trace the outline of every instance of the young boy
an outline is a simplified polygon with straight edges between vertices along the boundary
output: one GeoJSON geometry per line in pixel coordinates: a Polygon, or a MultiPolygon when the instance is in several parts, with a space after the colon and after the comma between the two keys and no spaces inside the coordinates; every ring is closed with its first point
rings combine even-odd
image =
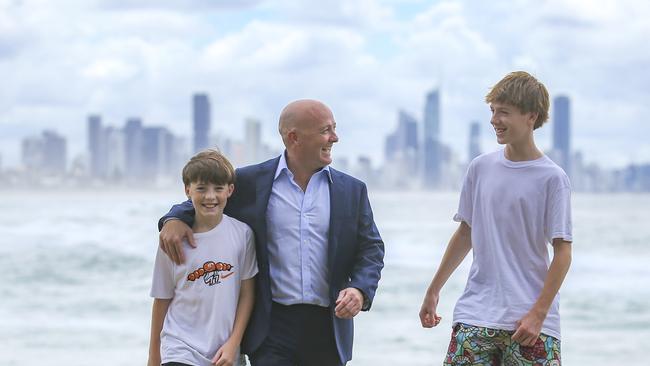
{"type": "Polygon", "coordinates": [[[560,325],[558,293],[571,262],[571,244],[570,183],[566,174],[536,147],[532,133],[548,119],[549,99],[545,86],[526,72],[512,72],[497,83],[485,97],[492,112],[491,121],[499,144],[506,144],[504,149],[477,157],[470,163],[461,194],[459,208],[454,220],[461,223],[451,238],[440,265],[426,293],[419,315],[423,328],[438,326],[441,318],[436,311],[441,288],[472,248],[473,259],[466,287],[454,310],[452,339],[443,365],[560,365],[560,325]],[[553,248],[553,261],[549,261],[547,246],[550,242],[553,248]]]}
{"type": "Polygon", "coordinates": [[[253,307],[254,299],[254,279],[257,269],[253,232],[247,225],[223,214],[224,208],[234,189],[235,173],[231,164],[222,154],[213,150],[206,150],[193,157],[183,169],[182,176],[186,194],[195,208],[195,219],[192,227],[197,248],[189,250],[189,243],[184,243],[185,264],[175,265],[159,247],[156,257],[151,294],[154,298],[148,366],[173,365],[210,366],[230,366],[239,361],[239,346],[253,307]]]}

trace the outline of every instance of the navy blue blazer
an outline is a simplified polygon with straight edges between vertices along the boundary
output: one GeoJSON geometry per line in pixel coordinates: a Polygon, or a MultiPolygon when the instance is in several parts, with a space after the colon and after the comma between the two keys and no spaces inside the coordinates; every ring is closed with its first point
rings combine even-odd
{"type": "MultiPolygon", "coordinates": [[[[328,260],[331,312],[331,317],[339,355],[343,362],[349,361],[352,355],[353,335],[353,321],[349,319],[340,319],[334,315],[334,304],[341,290],[348,287],[354,287],[360,289],[368,300],[363,310],[369,310],[375,294],[383,265],[384,245],[373,219],[373,215],[368,198],[366,185],[361,181],[337,170],[330,168],[332,180],[330,184],[330,215],[328,260]]],[[[266,212],[275,173],[280,157],[262,163],[237,169],[235,189],[226,206],[225,213],[249,225],[254,231],[259,272],[256,278],[256,292],[254,308],[242,342],[242,352],[250,355],[258,348],[269,332],[272,301],[268,258],[266,212]]],[[[167,218],[178,218],[191,226],[194,218],[194,210],[189,200],[181,204],[173,206],[170,212],[159,221],[159,230],[167,218]]]]}

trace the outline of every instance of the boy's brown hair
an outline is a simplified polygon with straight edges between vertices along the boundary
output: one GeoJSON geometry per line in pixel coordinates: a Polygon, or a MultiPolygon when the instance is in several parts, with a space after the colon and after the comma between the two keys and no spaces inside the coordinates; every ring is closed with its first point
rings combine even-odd
{"type": "Polygon", "coordinates": [[[548,120],[549,112],[549,95],[545,86],[534,77],[526,72],[522,71],[516,71],[508,74],[494,86],[486,96],[485,100],[488,104],[493,102],[507,104],[514,106],[524,113],[532,112],[537,114],[537,119],[534,125],[534,130],[540,127],[548,120]]]}
{"type": "Polygon", "coordinates": [[[193,156],[185,166],[182,171],[182,177],[184,185],[188,186],[192,183],[211,183],[216,185],[235,184],[235,171],[232,165],[225,156],[215,149],[206,149],[193,156]]]}

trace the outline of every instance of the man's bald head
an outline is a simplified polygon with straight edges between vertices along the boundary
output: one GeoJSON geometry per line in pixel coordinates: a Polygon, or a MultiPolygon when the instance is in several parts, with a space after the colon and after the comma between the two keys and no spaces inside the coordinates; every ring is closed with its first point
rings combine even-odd
{"type": "Polygon", "coordinates": [[[290,102],[281,112],[279,120],[279,131],[286,146],[288,133],[295,130],[301,130],[307,127],[311,124],[315,123],[324,119],[333,119],[333,115],[330,109],[323,103],[317,100],[305,99],[290,102]]]}

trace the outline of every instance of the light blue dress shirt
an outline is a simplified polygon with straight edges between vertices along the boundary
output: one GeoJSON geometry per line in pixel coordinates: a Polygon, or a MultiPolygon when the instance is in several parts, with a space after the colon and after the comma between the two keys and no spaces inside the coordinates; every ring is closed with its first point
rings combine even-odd
{"type": "Polygon", "coordinates": [[[328,237],[330,217],[330,197],[329,184],[332,180],[328,165],[312,175],[304,193],[294,180],[294,176],[287,166],[284,152],[281,157],[276,171],[267,209],[267,219],[269,266],[273,301],[286,305],[299,304],[310,304],[329,307],[328,237]]]}

